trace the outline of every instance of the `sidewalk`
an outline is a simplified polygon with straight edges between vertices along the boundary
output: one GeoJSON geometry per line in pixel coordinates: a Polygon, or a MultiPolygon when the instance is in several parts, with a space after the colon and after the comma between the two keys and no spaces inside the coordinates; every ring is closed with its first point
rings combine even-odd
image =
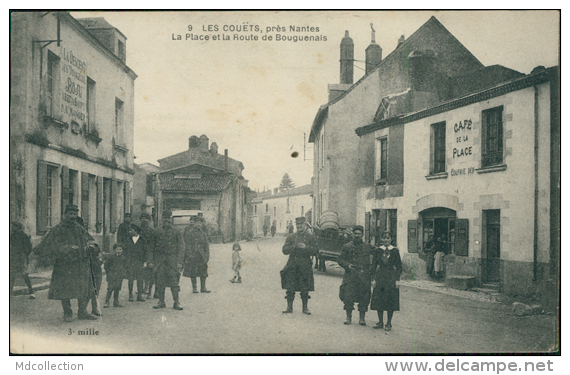
{"type": "MultiPolygon", "coordinates": [[[[47,269],[46,271],[36,272],[38,273],[29,274],[30,279],[34,293],[40,290],[48,289],[49,287],[52,271],[47,269]]],[[[28,289],[22,277],[18,277],[15,282],[15,285],[13,291],[13,295],[28,295],[28,289]]]]}

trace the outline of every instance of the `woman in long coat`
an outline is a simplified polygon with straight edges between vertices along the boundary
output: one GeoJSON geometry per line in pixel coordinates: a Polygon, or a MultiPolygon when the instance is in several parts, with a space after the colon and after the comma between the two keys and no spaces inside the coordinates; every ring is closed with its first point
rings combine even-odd
{"type": "Polygon", "coordinates": [[[376,329],[384,328],[386,331],[390,331],[392,327],[391,322],[394,311],[399,311],[399,282],[402,269],[401,260],[399,250],[391,245],[391,234],[386,230],[382,235],[381,240],[382,245],[375,252],[372,265],[373,278],[372,285],[374,289],[372,294],[371,305],[371,310],[377,310],[379,321],[374,327],[376,329]],[[383,312],[387,310],[387,323],[384,327],[383,320],[383,312]]]}

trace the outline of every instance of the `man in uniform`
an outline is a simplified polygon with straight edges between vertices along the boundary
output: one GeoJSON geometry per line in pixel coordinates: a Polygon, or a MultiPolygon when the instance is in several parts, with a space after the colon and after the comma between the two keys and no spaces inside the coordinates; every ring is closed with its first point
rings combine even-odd
{"type": "Polygon", "coordinates": [[[86,311],[87,304],[95,292],[93,281],[86,230],[77,223],[78,207],[72,204],[68,204],[65,209],[63,220],[59,224],[52,228],[40,244],[36,247],[35,252],[41,255],[46,254],[52,259],[53,268],[48,297],[50,299],[61,300],[64,313],[64,319],[67,323],[73,320],[73,315],[70,299],[78,299],[78,319],[94,320],[98,318],[86,311]]]}
{"type": "Polygon", "coordinates": [[[313,277],[311,256],[315,256],[318,250],[316,241],[313,235],[308,232],[308,228],[304,217],[297,217],[296,222],[297,232],[289,236],[286,240],[282,250],[284,255],[290,255],[287,263],[281,272],[281,280],[282,288],[286,290],[287,309],[283,313],[293,313],[293,302],[296,290],[300,292],[303,305],[302,312],[307,315],[311,314],[308,308],[309,291],[314,291],[314,277],[313,277]]]}
{"type": "Polygon", "coordinates": [[[205,293],[211,293],[206,287],[206,282],[209,257],[210,257],[209,244],[207,236],[201,228],[200,222],[200,218],[196,217],[191,217],[189,225],[185,228],[184,235],[184,239],[186,247],[187,258],[185,263],[183,276],[191,278],[193,293],[198,293],[197,284],[197,277],[199,277],[201,286],[200,292],[205,293]]]}
{"type": "Polygon", "coordinates": [[[352,241],[343,246],[339,257],[337,261],[340,266],[345,269],[339,295],[344,304],[344,310],[346,310],[346,320],[343,324],[351,324],[352,314],[354,307],[354,303],[358,303],[358,308],[360,315],[359,325],[366,325],[365,316],[370,302],[371,292],[371,257],[374,253],[374,246],[363,242],[363,227],[359,225],[355,225],[352,231],[352,241]]]}
{"type": "Polygon", "coordinates": [[[181,232],[172,225],[172,212],[167,210],[163,213],[162,227],[156,230],[156,240],[154,252],[150,252],[148,266],[156,269],[156,289],[158,293],[159,302],[153,308],[158,309],[165,308],[165,291],[166,287],[170,287],[174,302],[173,308],[177,310],[184,310],[179,301],[179,296],[180,288],[179,284],[180,276],[183,267],[185,255],[185,247],[181,232]]]}

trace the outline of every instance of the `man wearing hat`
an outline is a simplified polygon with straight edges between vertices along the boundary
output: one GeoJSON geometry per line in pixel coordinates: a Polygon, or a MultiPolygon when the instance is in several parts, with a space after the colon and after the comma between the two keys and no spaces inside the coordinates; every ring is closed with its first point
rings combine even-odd
{"type": "Polygon", "coordinates": [[[343,324],[351,324],[352,312],[354,309],[354,303],[358,303],[358,309],[360,314],[359,325],[366,325],[365,318],[371,296],[371,260],[374,253],[374,248],[371,244],[364,243],[362,238],[364,230],[362,226],[357,225],[352,228],[352,241],[343,246],[337,262],[345,271],[340,289],[339,297],[343,301],[346,312],[346,320],[343,324]]]}
{"type": "Polygon", "coordinates": [[[210,256],[209,244],[207,236],[202,227],[202,220],[198,217],[194,216],[190,218],[190,224],[184,229],[184,240],[187,255],[183,276],[191,278],[193,293],[198,293],[197,284],[197,278],[200,277],[200,293],[211,293],[206,287],[208,264],[210,256]]]}
{"type": "Polygon", "coordinates": [[[118,228],[117,229],[117,243],[126,244],[130,236],[130,228],[132,216],[131,213],[126,212],[128,213],[124,213],[124,222],[120,224],[118,228]]]}
{"type": "Polygon", "coordinates": [[[281,271],[281,280],[282,288],[286,290],[287,309],[283,313],[293,313],[293,302],[296,290],[300,292],[303,305],[302,312],[307,315],[311,314],[308,308],[309,291],[314,291],[314,281],[311,256],[317,255],[317,243],[313,235],[308,232],[308,228],[304,217],[297,217],[296,222],[297,232],[287,237],[282,250],[284,255],[289,255],[288,262],[281,271]]]}
{"type": "Polygon", "coordinates": [[[144,265],[148,259],[147,250],[148,248],[146,239],[141,236],[141,228],[134,224],[130,224],[129,232],[129,238],[123,243],[125,251],[125,255],[127,268],[127,273],[129,297],[130,302],[134,301],[133,290],[135,279],[137,284],[137,302],[145,302],[145,300],[142,296],[144,279],[144,265]]]}
{"type": "Polygon", "coordinates": [[[73,320],[73,316],[70,299],[78,299],[78,319],[94,320],[98,318],[86,311],[87,305],[94,292],[93,278],[89,256],[86,230],[77,223],[78,207],[72,204],[67,204],[62,221],[51,229],[43,240],[34,250],[38,255],[47,255],[51,258],[53,269],[48,296],[49,299],[61,300],[64,313],[64,319],[67,323],[73,320]]]}
{"type": "MultiPolygon", "coordinates": [[[[147,294],[147,299],[151,298],[152,294],[151,294],[153,285],[155,285],[155,275],[154,268],[148,267],[148,260],[151,255],[150,253],[154,251],[156,241],[155,236],[155,232],[154,228],[150,225],[151,220],[151,216],[147,213],[143,212],[140,216],[140,222],[141,236],[145,239],[147,247],[147,252],[145,262],[146,266],[144,269],[145,280],[145,284],[144,289],[147,294]]],[[[155,287],[155,298],[158,298],[158,295],[155,287]]]]}
{"type": "Polygon", "coordinates": [[[183,268],[185,257],[185,247],[182,233],[172,225],[172,212],[166,209],[162,216],[162,227],[156,230],[156,240],[154,252],[151,252],[149,256],[149,266],[155,268],[156,272],[156,289],[158,292],[159,303],[152,308],[158,309],[165,308],[165,291],[166,287],[170,287],[174,302],[173,308],[177,310],[184,310],[179,301],[179,297],[180,285],[179,287],[180,274],[183,268]]]}

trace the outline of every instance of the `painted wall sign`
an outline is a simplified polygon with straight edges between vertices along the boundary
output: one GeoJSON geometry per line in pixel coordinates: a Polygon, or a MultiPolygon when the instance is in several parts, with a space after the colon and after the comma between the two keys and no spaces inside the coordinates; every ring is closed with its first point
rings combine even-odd
{"type": "Polygon", "coordinates": [[[68,123],[74,121],[82,124],[86,122],[87,115],[86,92],[87,88],[86,63],[79,59],[74,55],[72,50],[63,49],[63,62],[61,66],[62,97],[61,112],[64,117],[64,121],[68,123]]]}
{"type": "MultiPolygon", "coordinates": [[[[472,128],[472,119],[466,119],[454,124],[455,140],[456,144],[469,142],[469,138],[472,128]]],[[[465,156],[472,155],[472,146],[464,145],[457,145],[457,147],[453,148],[453,158],[459,158],[465,156]]]]}

